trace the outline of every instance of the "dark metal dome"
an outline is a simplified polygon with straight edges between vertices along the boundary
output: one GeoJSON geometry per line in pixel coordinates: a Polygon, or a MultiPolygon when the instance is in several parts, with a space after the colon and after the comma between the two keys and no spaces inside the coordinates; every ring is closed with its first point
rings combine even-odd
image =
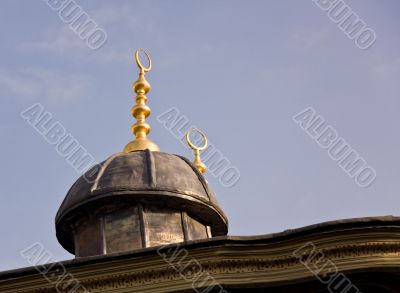
{"type": "MultiPolygon", "coordinates": [[[[144,240],[149,238],[150,228],[146,228],[146,220],[142,216],[147,212],[162,211],[183,213],[181,217],[191,219],[209,230],[208,237],[227,235],[227,219],[216,200],[206,181],[193,164],[185,158],[167,153],[146,150],[127,153],[116,153],[100,164],[95,166],[78,179],[73,185],[67,194],[56,216],[56,227],[58,240],[68,251],[82,256],[86,255],[107,253],[105,248],[97,247],[97,252],[84,251],[85,247],[81,249],[81,253],[77,252],[77,245],[85,246],[88,240],[85,235],[81,240],[81,245],[77,239],[78,229],[82,229],[82,223],[91,226],[88,233],[101,237],[105,237],[101,222],[105,215],[122,207],[135,206],[138,213],[142,212],[138,219],[142,237],[142,247],[153,246],[144,240]]],[[[188,229],[184,225],[182,230],[186,233],[188,229]]],[[[185,240],[195,239],[185,237],[185,240]]],[[[115,227],[113,231],[115,238],[115,227]]]]}

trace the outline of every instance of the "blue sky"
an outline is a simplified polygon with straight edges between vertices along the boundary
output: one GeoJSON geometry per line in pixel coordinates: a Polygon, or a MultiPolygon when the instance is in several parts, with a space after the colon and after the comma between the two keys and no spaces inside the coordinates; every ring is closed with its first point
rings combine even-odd
{"type": "Polygon", "coordinates": [[[21,118],[20,112],[36,103],[41,103],[99,162],[122,149],[132,138],[130,108],[134,103],[131,85],[138,75],[132,52],[137,48],[146,48],[153,58],[153,69],[146,77],[153,87],[148,96],[152,114],[148,120],[153,129],[150,136],[164,152],[193,156],[155,117],[175,106],[193,124],[203,129],[214,146],[240,170],[241,178],[233,188],[225,188],[211,173],[205,175],[230,221],[229,235],[254,235],[271,233],[334,219],[400,214],[399,148],[400,36],[399,1],[362,0],[345,2],[376,32],[376,42],[367,50],[360,50],[313,1],[255,1],[76,1],[107,34],[107,43],[98,50],[91,50],[44,1],[2,0],[0,13],[0,120],[2,165],[0,172],[2,190],[0,194],[0,230],[1,234],[0,271],[29,265],[19,252],[35,242],[41,242],[57,261],[72,258],[58,243],[55,236],[54,217],[67,191],[79,175],[32,127],[21,118]],[[377,178],[369,188],[360,188],[317,143],[292,120],[292,116],[311,106],[376,170],[377,178]]]}

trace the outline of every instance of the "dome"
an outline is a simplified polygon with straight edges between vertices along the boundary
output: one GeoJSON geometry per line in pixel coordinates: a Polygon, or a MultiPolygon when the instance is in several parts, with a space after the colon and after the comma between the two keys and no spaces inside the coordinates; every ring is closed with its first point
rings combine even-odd
{"type": "Polygon", "coordinates": [[[139,68],[139,78],[132,86],[136,95],[135,99],[136,103],[131,109],[131,114],[137,120],[130,129],[136,138],[127,144],[122,152],[114,154],[101,163],[94,166],[77,180],[69,190],[56,215],[56,235],[61,245],[77,257],[82,257],[122,252],[151,247],[214,237],[227,234],[227,220],[202,174],[207,169],[201,161],[200,152],[206,148],[207,140],[203,133],[204,145],[199,147],[190,142],[190,129],[186,137],[188,144],[194,151],[194,162],[192,163],[183,157],[161,152],[158,146],[147,137],[151,129],[145,120],[150,114],[150,109],[147,105],[147,94],[150,90],[150,85],[145,78],[145,73],[151,70],[151,60],[148,54],[142,50],[137,50],[135,54],[136,62],[139,68]],[[140,51],[147,55],[148,67],[144,67],[139,58],[140,51]]]}
{"type": "Polygon", "coordinates": [[[101,163],[93,167],[76,181],[69,190],[56,216],[57,238],[64,248],[78,256],[84,256],[135,249],[163,244],[223,235],[227,235],[227,219],[217,202],[214,195],[203,176],[190,161],[180,156],[146,149],[142,151],[116,153],[101,163]],[[110,243],[111,251],[98,243],[110,243]],[[178,232],[176,226],[182,222],[182,233],[178,232]],[[151,219],[151,214],[156,214],[156,223],[151,219]],[[158,233],[157,241],[150,240],[158,233]],[[123,243],[132,243],[127,246],[123,243]]]}

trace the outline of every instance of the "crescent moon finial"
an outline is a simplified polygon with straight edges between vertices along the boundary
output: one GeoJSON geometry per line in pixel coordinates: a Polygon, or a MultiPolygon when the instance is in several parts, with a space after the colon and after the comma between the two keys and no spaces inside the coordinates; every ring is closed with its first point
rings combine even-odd
{"type": "Polygon", "coordinates": [[[188,145],[194,152],[194,160],[193,162],[196,167],[199,171],[200,173],[204,173],[206,170],[206,166],[201,160],[200,155],[200,151],[206,150],[208,142],[206,137],[204,133],[203,132],[199,130],[194,128],[190,128],[186,134],[186,141],[188,145]],[[203,140],[204,141],[202,146],[197,146],[193,144],[190,140],[190,136],[193,132],[197,132],[202,136],[203,140]]]}
{"type": "Polygon", "coordinates": [[[150,56],[146,51],[142,49],[138,49],[135,53],[135,58],[137,65],[139,68],[139,78],[133,83],[132,87],[136,95],[135,100],[136,104],[132,107],[131,112],[132,116],[136,119],[136,123],[132,124],[131,130],[135,137],[135,139],[127,144],[124,148],[124,152],[128,153],[135,151],[148,149],[152,151],[159,151],[159,147],[147,137],[151,129],[150,125],[146,122],[146,118],[150,115],[151,110],[147,105],[147,98],[146,94],[150,91],[151,87],[145,77],[145,73],[151,70],[152,66],[152,62],[150,56]],[[143,66],[140,60],[139,55],[140,52],[143,52],[146,57],[147,61],[147,67],[143,66]]]}
{"type": "Polygon", "coordinates": [[[149,54],[143,49],[137,49],[135,53],[135,59],[138,66],[140,70],[140,73],[145,73],[149,72],[152,68],[152,62],[149,54]],[[143,52],[145,55],[147,60],[148,66],[149,67],[144,67],[140,60],[139,55],[140,52],[143,52]]]}

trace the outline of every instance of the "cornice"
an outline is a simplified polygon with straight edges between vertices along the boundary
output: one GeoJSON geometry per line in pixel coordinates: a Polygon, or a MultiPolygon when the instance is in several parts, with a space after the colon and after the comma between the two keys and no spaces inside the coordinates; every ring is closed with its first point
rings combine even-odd
{"type": "MultiPolygon", "coordinates": [[[[334,263],[339,271],[345,273],[372,271],[387,272],[399,272],[400,256],[400,227],[369,227],[360,229],[328,231],[284,239],[259,237],[257,241],[234,240],[227,238],[213,240],[201,243],[190,243],[179,246],[179,249],[185,249],[188,253],[187,261],[194,260],[200,264],[202,274],[209,275],[219,284],[223,286],[239,286],[245,284],[249,287],[268,286],[293,283],[316,279],[313,275],[300,261],[293,252],[308,243],[312,243],[328,259],[334,263]]],[[[192,269],[187,269],[181,274],[157,253],[157,247],[140,254],[128,254],[115,259],[111,258],[92,263],[88,261],[79,263],[65,263],[66,269],[90,292],[170,292],[187,290],[192,287],[191,277],[197,272],[192,269]]],[[[0,281],[0,291],[9,293],[48,292],[57,292],[53,285],[48,282],[43,276],[38,273],[7,280],[0,281]]],[[[171,245],[167,247],[172,250],[176,249],[178,245],[171,245]]]]}

